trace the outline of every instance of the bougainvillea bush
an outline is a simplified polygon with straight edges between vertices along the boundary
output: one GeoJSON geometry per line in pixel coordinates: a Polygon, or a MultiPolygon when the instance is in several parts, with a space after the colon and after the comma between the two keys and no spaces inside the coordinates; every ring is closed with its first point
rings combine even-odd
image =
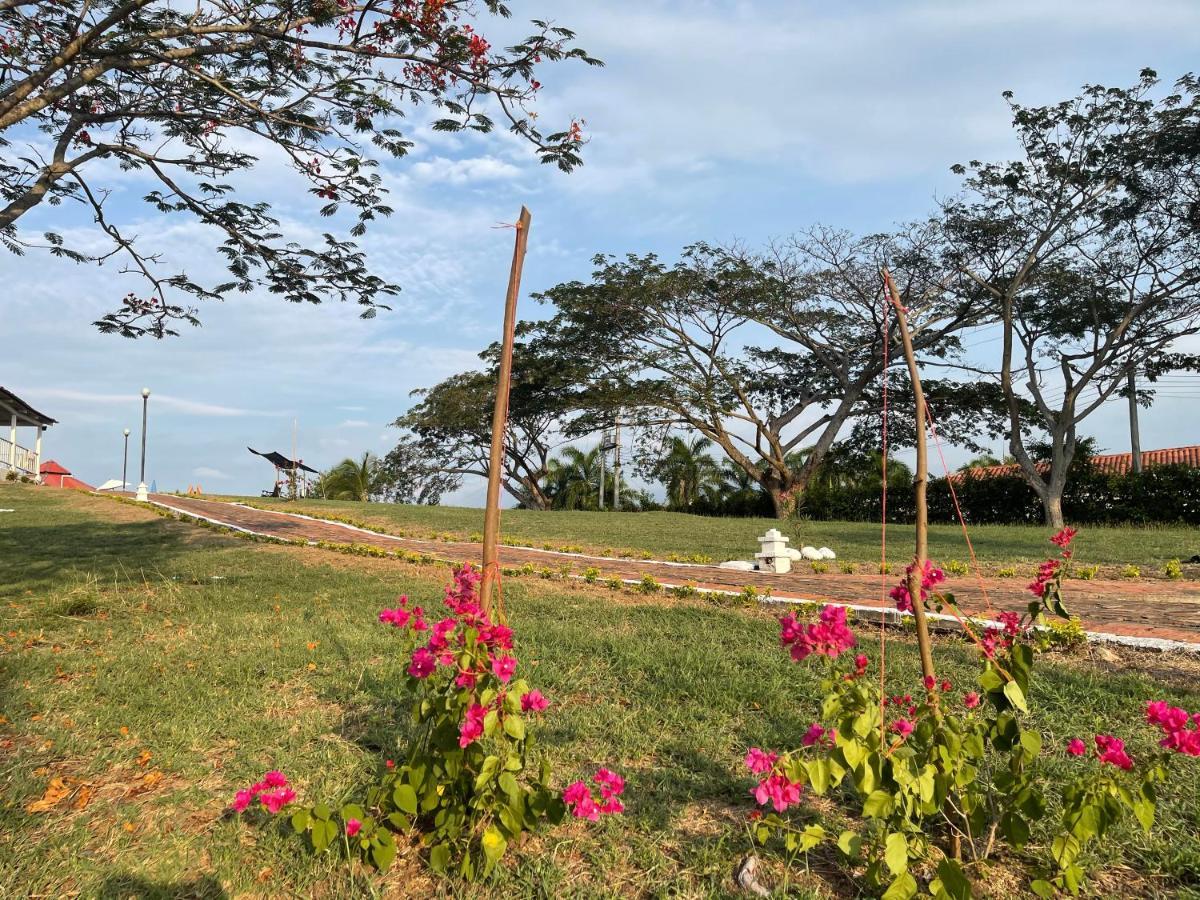
{"type": "MultiPolygon", "coordinates": [[[[452,872],[469,879],[487,875],[517,838],[545,822],[557,824],[568,814],[590,821],[623,811],[624,779],[606,768],[595,773],[592,784],[577,780],[561,792],[552,788],[549,762],[535,758],[532,723],[549,707],[549,700],[516,675],[518,664],[513,648],[513,630],[491,619],[480,605],[475,591],[481,575],[466,564],[457,571],[443,598],[450,615],[434,621],[422,607],[401,596],[396,607],[381,610],[378,621],[398,632],[408,661],[406,688],[413,697],[412,718],[417,730],[403,761],[385,760],[379,780],[367,790],[364,801],[333,808],[324,803],[290,810],[290,823],[319,853],[338,848],[386,870],[396,855],[395,835],[416,833],[428,851],[429,864],[440,873],[452,872]]],[[[256,801],[272,815],[293,803],[295,796],[282,773],[270,772],[258,783],[238,793],[232,807],[240,813],[256,801]]]]}
{"type": "MultiPolygon", "coordinates": [[[[824,670],[820,714],[794,749],[780,752],[750,747],[744,763],[759,779],[751,794],[761,809],[751,813],[754,835],[761,843],[779,835],[789,850],[805,850],[831,840],[854,865],[862,865],[867,885],[890,900],[926,893],[935,897],[972,897],[971,867],[995,856],[1001,843],[1018,852],[1028,845],[1035,825],[1044,821],[1051,836],[1028,888],[1042,897],[1061,890],[1077,893],[1086,875],[1079,861],[1082,851],[1130,812],[1146,831],[1153,827],[1157,785],[1166,778],[1173,756],[1200,756],[1200,716],[1155,699],[1146,706],[1146,723],[1160,732],[1160,750],[1134,758],[1119,735],[1097,734],[1088,741],[1077,737],[1061,748],[1046,748],[1041,734],[1030,725],[1029,697],[1034,668],[1034,636],[1048,614],[1066,616],[1060,589],[1071,558],[1072,529],[1065,529],[1051,538],[1061,552],[1041,565],[1029,589],[1034,598],[1024,613],[1000,612],[998,626],[972,636],[980,657],[978,682],[960,689],[946,679],[928,675],[911,693],[888,695],[870,672],[868,656],[853,652],[858,642],[841,607],[825,606],[816,622],[804,623],[792,615],[781,618],[781,642],[795,661],[814,663],[824,670]],[[835,836],[800,816],[805,791],[835,796],[862,818],[857,826],[835,836]],[[1078,758],[1078,774],[1064,783],[1046,778],[1041,763],[1049,752],[1078,758]]],[[[927,608],[954,608],[952,595],[935,593],[945,575],[930,563],[923,568],[919,601],[927,608]]],[[[891,593],[899,610],[911,610],[913,602],[906,581],[891,593]]]]}

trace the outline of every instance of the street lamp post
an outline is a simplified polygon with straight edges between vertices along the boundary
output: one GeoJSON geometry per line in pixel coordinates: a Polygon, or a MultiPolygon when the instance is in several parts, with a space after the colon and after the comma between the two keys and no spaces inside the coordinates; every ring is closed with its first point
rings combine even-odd
{"type": "Polygon", "coordinates": [[[124,443],[123,464],[122,477],[122,492],[127,491],[127,470],[128,448],[128,440],[131,433],[129,428],[123,429],[124,443]]]}
{"type": "Polygon", "coordinates": [[[145,479],[146,444],[147,432],[147,417],[148,399],[151,393],[149,388],[143,388],[141,393],[143,400],[143,415],[141,445],[140,481],[137,490],[136,499],[143,502],[148,501],[148,491],[145,479]]]}

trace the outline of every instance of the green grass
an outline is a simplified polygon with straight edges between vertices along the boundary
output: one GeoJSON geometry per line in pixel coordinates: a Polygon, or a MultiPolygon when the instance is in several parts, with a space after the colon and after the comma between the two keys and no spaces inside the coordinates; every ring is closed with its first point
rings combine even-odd
{"type": "MultiPolygon", "coordinates": [[[[582,545],[591,549],[634,548],[648,551],[657,556],[703,554],[717,561],[748,558],[758,549],[756,538],[770,528],[778,527],[791,538],[791,546],[830,546],[841,560],[860,563],[879,562],[880,527],[874,523],[797,521],[782,523],[771,519],[707,517],[667,512],[628,513],[504,510],[503,534],[539,547],[544,543],[582,545]]],[[[1187,559],[1200,550],[1195,529],[1180,527],[1122,527],[1084,527],[1076,541],[1076,555],[1079,561],[1107,566],[1140,565],[1157,570],[1173,559],[1187,559]]],[[[473,508],[304,500],[295,506],[423,532],[452,532],[461,537],[483,530],[483,510],[473,508]]],[[[970,535],[980,562],[990,567],[1041,561],[1054,549],[1046,541],[1052,530],[1044,527],[983,525],[970,528],[970,535]]],[[[970,558],[959,526],[931,525],[929,539],[930,555],[940,561],[970,558]]],[[[913,543],[912,526],[890,525],[887,542],[900,559],[906,556],[913,543]]],[[[287,509],[287,501],[251,498],[251,503],[287,509]]]]}
{"type": "MultiPolygon", "coordinates": [[[[401,658],[375,613],[401,592],[436,602],[447,570],[248,543],[98,498],[0,485],[0,536],[0,606],[5,612],[0,669],[0,896],[174,897],[277,896],[721,896],[731,893],[730,871],[749,848],[743,826],[751,783],[740,761],[747,746],[795,745],[816,714],[818,686],[809,667],[793,665],[780,651],[771,611],[655,596],[641,597],[533,579],[506,581],[505,594],[525,675],[555,702],[538,734],[562,784],[607,763],[628,777],[628,813],[597,825],[573,823],[535,838],[484,888],[431,880],[412,856],[384,879],[329,857],[313,858],[287,833],[221,816],[235,789],[274,766],[293,777],[303,800],[346,798],[369,781],[383,756],[397,756],[406,731],[401,658]],[[86,808],[72,810],[70,798],[47,812],[26,811],[57,775],[93,791],[86,808]]],[[[1151,735],[1138,724],[1143,701],[1157,696],[1200,709],[1194,674],[1163,684],[1132,666],[1109,671],[1070,660],[1045,662],[1032,702],[1049,748],[1101,729],[1129,736],[1133,753],[1148,751],[1151,735]]],[[[1125,826],[1089,856],[1114,896],[1156,889],[1161,896],[1200,896],[1200,767],[1184,759],[1162,794],[1159,825],[1150,837],[1125,826]]],[[[889,675],[898,691],[915,685],[919,667],[912,647],[897,635],[888,646],[889,675]]],[[[937,648],[943,674],[965,685],[975,667],[963,645],[946,639],[937,648]]],[[[796,867],[792,896],[824,896],[829,883],[796,867]]],[[[842,891],[854,882],[814,853],[814,867],[842,891]]],[[[1055,752],[1050,766],[1056,777],[1078,764],[1055,752]]]]}

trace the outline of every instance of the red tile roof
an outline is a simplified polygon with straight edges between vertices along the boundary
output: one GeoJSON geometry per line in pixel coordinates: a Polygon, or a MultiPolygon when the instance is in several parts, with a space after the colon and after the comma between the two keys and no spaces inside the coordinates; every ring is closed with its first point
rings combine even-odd
{"type": "Polygon", "coordinates": [[[53,460],[49,460],[41,464],[40,469],[43,484],[51,487],[68,488],[92,491],[96,490],[93,486],[74,477],[65,467],[53,460]]]}
{"type": "Polygon", "coordinates": [[[42,463],[39,470],[41,475],[71,475],[70,471],[54,460],[48,460],[42,463]]]}
{"type": "MultiPolygon", "coordinates": [[[[1200,468],[1200,444],[1190,446],[1146,451],[1142,451],[1142,463],[1144,468],[1155,466],[1172,464],[1200,468]]],[[[1119,453],[1093,456],[1091,461],[1096,470],[1105,474],[1125,474],[1132,470],[1132,453],[1119,453]]],[[[1008,475],[1020,475],[1020,465],[1010,464],[974,468],[957,473],[951,477],[987,478],[1008,475]]],[[[1039,472],[1049,468],[1044,464],[1039,464],[1039,472]]]]}

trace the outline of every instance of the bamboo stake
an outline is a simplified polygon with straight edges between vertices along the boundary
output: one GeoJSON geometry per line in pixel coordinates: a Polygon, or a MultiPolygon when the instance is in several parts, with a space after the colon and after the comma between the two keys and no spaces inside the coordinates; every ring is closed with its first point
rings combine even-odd
{"type": "Polygon", "coordinates": [[[500,524],[500,494],[502,466],[511,381],[516,310],[523,264],[527,246],[531,215],[527,208],[522,206],[517,224],[513,256],[506,297],[503,330],[503,337],[493,418],[485,514],[480,598],[483,610],[494,619],[493,590],[499,574],[498,543],[500,524]]]}
{"type": "Polygon", "coordinates": [[[935,681],[933,688],[927,690],[927,697],[936,714],[940,717],[935,671],[928,627],[921,595],[922,576],[928,555],[927,489],[928,471],[926,436],[926,409],[919,371],[908,326],[906,312],[891,274],[885,267],[882,273],[896,316],[913,391],[916,410],[916,469],[914,481],[915,503],[915,545],[914,566],[908,582],[916,628],[922,671],[926,684],[932,677],[935,681]]]}

